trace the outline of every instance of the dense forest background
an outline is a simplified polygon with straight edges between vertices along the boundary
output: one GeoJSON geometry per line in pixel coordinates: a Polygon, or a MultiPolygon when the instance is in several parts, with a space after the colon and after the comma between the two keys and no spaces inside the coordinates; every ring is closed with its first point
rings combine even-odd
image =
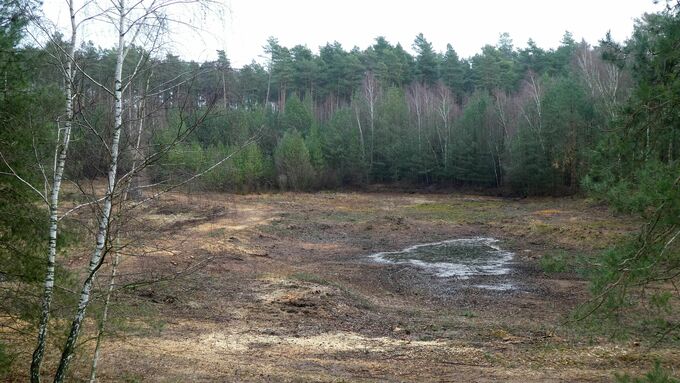
{"type": "MultiPolygon", "coordinates": [[[[225,53],[220,51],[218,61],[200,63],[183,61],[171,54],[161,58],[137,47],[126,60],[132,72],[140,56],[148,56],[146,69],[125,92],[125,102],[133,114],[136,100],[157,91],[154,108],[165,111],[152,117],[155,134],[148,134],[146,145],[163,145],[164,133],[185,122],[178,113],[179,108],[211,108],[210,115],[190,139],[170,152],[149,171],[154,180],[178,179],[202,169],[236,148],[248,138],[257,137],[256,142],[240,152],[234,160],[193,184],[195,188],[246,192],[273,188],[301,190],[388,183],[502,188],[514,194],[564,194],[579,191],[581,181],[592,165],[594,149],[607,135],[619,105],[629,98],[635,81],[624,61],[603,60],[602,55],[612,42],[607,40],[594,47],[583,41],[577,43],[567,31],[558,49],[543,50],[530,40],[525,48],[516,48],[508,34],[502,34],[496,44],[483,47],[480,54],[461,59],[450,44],[445,52],[435,52],[423,34],[416,36],[412,47],[415,55],[379,36],[372,47],[347,50],[337,43],[328,43],[315,54],[306,46],[283,47],[272,37],[264,48],[269,60],[264,66],[254,62],[239,69],[232,68],[225,53]]],[[[101,125],[111,121],[111,110],[96,107],[108,96],[91,82],[108,83],[116,52],[85,43],[76,52],[78,61],[93,79],[82,76],[77,80],[85,117],[101,125]]],[[[92,152],[97,136],[82,130],[73,144],[78,157],[71,160],[67,173],[73,178],[102,176],[106,170],[105,152],[92,152]]],[[[30,57],[30,87],[58,93],[61,79],[48,58],[59,48],[48,46],[44,49],[22,47],[21,54],[30,57]]],[[[676,159],[679,147],[670,145],[665,155],[676,159]]],[[[59,35],[51,43],[66,45],[59,35]]],[[[43,109],[51,105],[42,101],[43,109]]]]}

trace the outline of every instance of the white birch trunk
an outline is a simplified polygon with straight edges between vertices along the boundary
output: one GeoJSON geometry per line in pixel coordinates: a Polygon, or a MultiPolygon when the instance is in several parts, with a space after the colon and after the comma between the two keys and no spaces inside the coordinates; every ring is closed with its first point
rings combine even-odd
{"type": "Polygon", "coordinates": [[[149,88],[152,74],[147,77],[146,84],[139,103],[137,116],[138,120],[136,143],[133,152],[133,161],[131,171],[132,178],[126,189],[123,200],[127,200],[128,197],[137,201],[142,200],[143,196],[142,190],[140,187],[145,177],[144,166],[142,169],[138,169],[138,165],[145,159],[141,148],[141,143],[145,121],[146,99],[149,88]]]}
{"type": "Polygon", "coordinates": [[[365,161],[364,137],[361,123],[359,105],[357,105],[355,109],[355,112],[359,134],[360,144],[362,156],[362,161],[365,161]]]}
{"type": "MultiPolygon", "coordinates": [[[[369,168],[368,175],[369,179],[372,172],[374,153],[374,139],[375,117],[375,104],[377,97],[377,83],[375,78],[373,72],[369,71],[365,73],[362,83],[363,97],[365,100],[368,108],[369,118],[369,124],[370,136],[367,138],[371,141],[368,144],[368,162],[369,168]]],[[[363,146],[366,147],[365,139],[362,134],[363,146]]],[[[364,157],[366,156],[364,148],[363,153],[364,157]]]]}
{"type": "MultiPolygon", "coordinates": [[[[143,133],[145,106],[146,104],[145,99],[150,83],[151,75],[147,79],[146,86],[142,98],[138,112],[138,120],[137,138],[133,155],[133,162],[131,168],[131,173],[133,177],[127,185],[125,191],[122,196],[122,201],[126,201],[130,195],[134,199],[137,194],[139,199],[141,199],[141,192],[137,187],[139,176],[134,175],[138,169],[138,165],[143,159],[141,152],[141,138],[143,133]]],[[[95,383],[98,365],[101,344],[105,333],[110,301],[115,285],[115,281],[117,274],[117,269],[120,262],[120,252],[116,251],[113,259],[107,292],[105,298],[101,321],[99,325],[95,348],[91,366],[90,383],[95,383]]]]}
{"type": "Polygon", "coordinates": [[[69,0],[68,4],[72,30],[71,40],[67,49],[66,66],[64,83],[65,91],[65,102],[66,118],[63,132],[58,140],[53,172],[53,179],[49,203],[49,233],[47,266],[42,299],[40,319],[38,327],[38,338],[36,348],[33,352],[30,371],[31,382],[40,383],[40,371],[45,352],[49,319],[55,279],[55,267],[57,248],[58,222],[58,209],[59,197],[71,134],[73,115],[73,82],[74,72],[72,60],[74,55],[76,40],[76,28],[73,1],[69,0]]]}
{"type": "Polygon", "coordinates": [[[74,354],[76,344],[87,309],[91,299],[91,291],[96,273],[102,263],[104,254],[104,248],[107,241],[110,217],[116,182],[120,138],[122,129],[122,89],[122,70],[125,53],[125,19],[126,13],[124,0],[119,0],[117,8],[119,19],[118,31],[119,35],[117,51],[117,59],[115,71],[114,86],[114,130],[110,148],[111,156],[108,174],[108,185],[101,213],[99,226],[96,238],[96,246],[91,256],[88,268],[88,274],[83,284],[75,317],[71,325],[70,332],[63,350],[59,365],[54,379],[54,383],[61,383],[65,379],[67,368],[74,354]]]}

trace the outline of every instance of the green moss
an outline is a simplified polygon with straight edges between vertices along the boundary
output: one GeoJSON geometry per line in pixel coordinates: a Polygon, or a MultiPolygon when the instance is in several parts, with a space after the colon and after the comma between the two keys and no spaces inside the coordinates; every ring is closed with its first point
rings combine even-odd
{"type": "Polygon", "coordinates": [[[305,272],[299,272],[291,275],[290,274],[290,278],[300,281],[312,283],[320,285],[328,286],[333,284],[332,282],[316,274],[305,272]]]}
{"type": "Polygon", "coordinates": [[[565,272],[569,270],[569,266],[568,255],[563,251],[559,251],[554,253],[544,255],[539,262],[542,270],[547,273],[560,273],[565,272]]]}

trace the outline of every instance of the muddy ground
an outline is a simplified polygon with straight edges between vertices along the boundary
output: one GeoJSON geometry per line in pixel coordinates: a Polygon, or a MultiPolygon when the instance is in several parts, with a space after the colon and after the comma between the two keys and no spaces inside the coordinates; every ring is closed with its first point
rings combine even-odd
{"type": "MultiPolygon", "coordinates": [[[[615,371],[637,372],[647,369],[655,358],[670,366],[680,366],[678,352],[669,346],[651,352],[633,339],[615,341],[585,333],[564,322],[573,308],[587,298],[587,283],[571,272],[547,273],[540,265],[541,257],[559,255],[560,259],[593,254],[636,229],[638,223],[581,199],[507,199],[464,195],[367,193],[266,194],[245,196],[222,194],[191,195],[170,194],[139,213],[132,226],[138,231],[123,260],[121,285],[132,284],[118,290],[112,310],[114,335],[105,340],[99,377],[103,381],[178,382],[239,381],[306,382],[402,381],[503,382],[611,381],[615,371]],[[473,287],[488,280],[442,278],[409,265],[378,264],[367,256],[375,252],[398,250],[414,244],[477,236],[498,238],[500,246],[515,253],[510,275],[500,277],[516,286],[507,292],[473,287]],[[137,282],[162,279],[153,285],[137,282]]],[[[85,362],[74,370],[74,379],[86,378],[85,362]]]]}

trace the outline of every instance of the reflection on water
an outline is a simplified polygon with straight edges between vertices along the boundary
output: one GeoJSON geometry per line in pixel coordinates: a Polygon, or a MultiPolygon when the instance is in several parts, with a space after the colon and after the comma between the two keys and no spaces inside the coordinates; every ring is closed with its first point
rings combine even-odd
{"type": "MultiPolygon", "coordinates": [[[[400,251],[377,253],[369,256],[377,262],[393,264],[410,264],[431,272],[441,277],[456,277],[460,279],[467,279],[471,277],[496,276],[508,274],[510,270],[509,265],[513,258],[513,253],[502,249],[496,245],[498,239],[482,237],[474,237],[476,238],[455,239],[432,243],[420,244],[412,246],[400,251]]],[[[479,288],[502,291],[514,289],[511,283],[486,283],[473,286],[479,288]]]]}

